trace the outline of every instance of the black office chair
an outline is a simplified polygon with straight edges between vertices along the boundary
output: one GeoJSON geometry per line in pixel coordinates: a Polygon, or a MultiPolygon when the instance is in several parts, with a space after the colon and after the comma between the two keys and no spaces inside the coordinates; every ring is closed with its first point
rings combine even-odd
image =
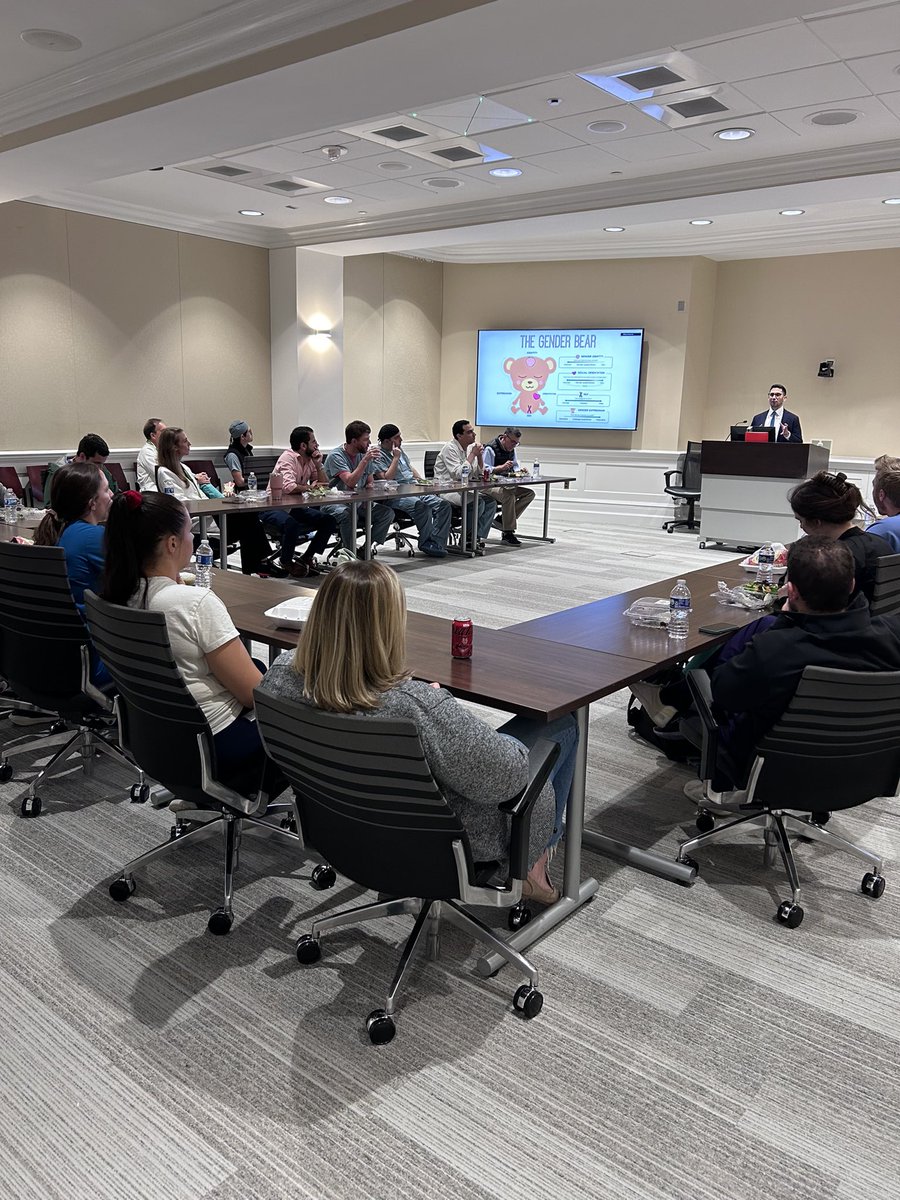
{"type": "MultiPolygon", "coordinates": [[[[147,800],[150,790],[140,772],[114,741],[113,699],[91,682],[90,640],[85,624],[72,596],[66,571],[65,552],[61,547],[39,547],[0,542],[0,677],[6,679],[19,703],[53,715],[59,723],[53,732],[75,731],[31,781],[19,802],[21,816],[36,817],[43,808],[38,790],[46,778],[78,754],[85,774],[92,776],[95,756],[105,754],[139,774],[139,783],[132,787],[132,800],[147,800]]],[[[33,750],[33,734],[18,740],[26,745],[5,743],[0,761],[0,783],[13,777],[9,756],[33,750]]]]}
{"type": "MultiPolygon", "coordinates": [[[[449,544],[459,547],[461,532],[461,510],[459,506],[452,505],[450,534],[448,540],[449,544]]],[[[423,473],[425,478],[431,479],[435,478],[435,464],[440,452],[430,450],[424,452],[423,473]]]]}
{"type": "MultiPolygon", "coordinates": [[[[176,797],[176,822],[168,840],[128,863],[108,888],[115,901],[126,901],[135,891],[133,872],[177,846],[207,838],[215,825],[222,828],[224,843],[224,903],[209,916],[208,929],[216,935],[228,934],[233,922],[233,881],[243,825],[256,825],[297,844],[293,804],[269,804],[258,772],[251,771],[225,782],[218,778],[214,740],[206,719],[184,682],[171,650],[164,614],[109,604],[90,591],[85,594],[87,619],[94,643],[118,688],[116,703],[121,743],[136,761],[176,797]],[[280,826],[262,818],[286,813],[280,826]]],[[[312,873],[315,887],[332,887],[335,873],[323,863],[312,873]]]]}
{"type": "Polygon", "coordinates": [[[876,563],[875,579],[873,597],[870,603],[871,614],[885,617],[900,613],[900,553],[881,556],[876,563]]]}
{"type": "MultiPolygon", "coordinates": [[[[823,827],[816,815],[853,808],[879,797],[894,797],[900,784],[900,728],[896,719],[900,706],[900,672],[858,672],[807,666],[787,710],[760,740],[745,790],[721,794],[721,801],[705,801],[698,811],[698,828],[705,831],[681,844],[677,860],[696,866],[690,855],[741,826],[761,826],[767,867],[773,865],[775,846],[779,849],[792,891],[792,900],[780,904],[775,915],[779,922],[795,929],[803,920],[798,876],[788,832],[858,856],[871,867],[860,882],[863,893],[879,899],[885,888],[881,857],[823,827]],[[714,824],[717,815],[732,817],[723,825],[714,824]]],[[[686,675],[703,729],[700,775],[711,789],[721,784],[722,749],[719,744],[719,726],[713,714],[710,679],[705,671],[688,671],[686,675]]]]}
{"type": "Polygon", "coordinates": [[[311,964],[321,958],[320,937],[324,931],[389,915],[408,913],[416,917],[383,1008],[369,1013],[366,1029],[373,1044],[389,1042],[395,1034],[394,1016],[398,993],[412,956],[426,931],[431,958],[437,956],[442,917],[484,942],[530,979],[516,991],[512,1004],[527,1020],[537,1015],[543,1004],[536,967],[462,905],[505,907],[522,917],[521,882],[528,870],[528,843],[531,812],[560,749],[553,743],[541,740],[530,754],[530,781],[520,796],[499,806],[511,815],[508,877],[499,885],[486,883],[498,864],[479,869],[473,861],[466,831],[435,785],[413,722],[329,713],[256,691],[256,714],[268,754],[278,764],[294,788],[302,837],[350,880],[387,898],[315,920],[310,934],[300,938],[295,949],[300,963],[311,964]]]}
{"type": "Polygon", "coordinates": [[[688,442],[685,453],[676,469],[664,472],[665,480],[664,492],[673,497],[677,507],[687,504],[688,510],[687,519],[672,519],[664,522],[662,528],[667,532],[672,533],[676,527],[685,527],[690,530],[699,529],[700,523],[695,516],[695,506],[701,497],[701,442],[688,442]],[[676,475],[680,481],[677,485],[672,485],[672,479],[676,475]]]}

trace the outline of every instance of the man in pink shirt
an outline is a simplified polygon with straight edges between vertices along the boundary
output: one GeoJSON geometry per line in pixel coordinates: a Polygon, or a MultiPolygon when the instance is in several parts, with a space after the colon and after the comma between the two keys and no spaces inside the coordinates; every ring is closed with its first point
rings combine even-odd
{"type": "MultiPolygon", "coordinates": [[[[338,528],[337,518],[340,514],[340,506],[326,506],[268,510],[265,515],[266,524],[278,527],[282,539],[280,564],[294,579],[320,574],[315,564],[315,555],[322,552],[338,528]],[[314,535],[298,561],[294,562],[294,550],[302,534],[314,530],[314,535]]],[[[314,432],[310,427],[298,426],[290,433],[290,449],[281,454],[273,470],[281,475],[284,495],[304,492],[315,486],[327,486],[322,457],[314,432]]]]}

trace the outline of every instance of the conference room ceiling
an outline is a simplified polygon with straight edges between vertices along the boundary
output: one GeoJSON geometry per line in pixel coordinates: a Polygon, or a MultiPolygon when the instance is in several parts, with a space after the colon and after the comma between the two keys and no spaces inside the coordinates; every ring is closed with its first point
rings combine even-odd
{"type": "Polygon", "coordinates": [[[642,0],[615,6],[591,0],[359,0],[201,2],[165,0],[144,7],[103,0],[44,5],[40,22],[81,39],[82,48],[65,53],[24,44],[19,34],[36,23],[33,6],[7,0],[0,17],[0,200],[21,199],[271,247],[304,245],[343,255],[387,251],[458,262],[699,254],[721,259],[900,246],[900,206],[882,202],[900,196],[900,2],[846,5],[820,0],[815,13],[787,0],[687,0],[675,7],[642,0]],[[744,140],[722,140],[715,135],[734,128],[753,131],[744,140]]]}

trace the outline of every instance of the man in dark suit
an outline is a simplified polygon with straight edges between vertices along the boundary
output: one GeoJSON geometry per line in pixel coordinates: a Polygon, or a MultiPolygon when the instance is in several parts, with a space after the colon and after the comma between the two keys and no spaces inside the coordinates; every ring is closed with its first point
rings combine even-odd
{"type": "Polygon", "coordinates": [[[751,423],[751,430],[759,430],[775,426],[775,441],[786,443],[793,442],[803,442],[799,417],[783,408],[788,389],[782,384],[771,384],[768,395],[770,409],[754,416],[751,423]]]}

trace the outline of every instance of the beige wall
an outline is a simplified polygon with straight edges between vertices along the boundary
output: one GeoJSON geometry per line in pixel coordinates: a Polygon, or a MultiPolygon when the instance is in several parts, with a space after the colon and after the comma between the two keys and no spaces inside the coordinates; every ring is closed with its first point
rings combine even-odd
{"type": "Polygon", "coordinates": [[[398,424],[407,440],[429,440],[438,437],[442,327],[442,265],[387,255],[371,255],[346,259],[344,275],[344,420],[363,419],[377,432],[380,425],[388,421],[398,424]]]}
{"type": "MultiPolygon", "coordinates": [[[[705,403],[705,378],[708,349],[704,321],[691,322],[692,294],[697,288],[703,313],[711,311],[716,274],[703,259],[676,258],[621,261],[448,265],[444,269],[444,324],[441,396],[441,435],[461,416],[474,417],[477,332],[479,328],[604,327],[642,326],[646,329],[645,356],[637,432],[539,431],[542,445],[612,448],[672,448],[682,436],[682,402],[688,364],[693,405],[705,403]],[[695,350],[688,345],[691,338],[698,342],[695,350]],[[678,311],[678,301],[685,301],[684,311],[678,311]]],[[[699,410],[690,430],[699,423],[699,410]]]]}
{"type": "Polygon", "coordinates": [[[900,453],[897,412],[900,377],[900,249],[719,263],[708,400],[703,425],[704,436],[720,438],[737,419],[748,419],[765,408],[768,384],[782,381],[789,389],[787,408],[800,416],[804,438],[831,438],[836,456],[869,458],[885,451],[900,453]],[[816,378],[818,363],[825,358],[836,359],[836,374],[832,380],[816,378]]]}
{"type": "Polygon", "coordinates": [[[238,415],[248,418],[261,444],[271,440],[271,404],[267,252],[251,247],[23,203],[0,205],[0,407],[3,450],[74,447],[82,432],[97,431],[115,448],[138,445],[144,420],[152,414],[185,427],[196,445],[226,444],[228,423],[238,415]]]}

